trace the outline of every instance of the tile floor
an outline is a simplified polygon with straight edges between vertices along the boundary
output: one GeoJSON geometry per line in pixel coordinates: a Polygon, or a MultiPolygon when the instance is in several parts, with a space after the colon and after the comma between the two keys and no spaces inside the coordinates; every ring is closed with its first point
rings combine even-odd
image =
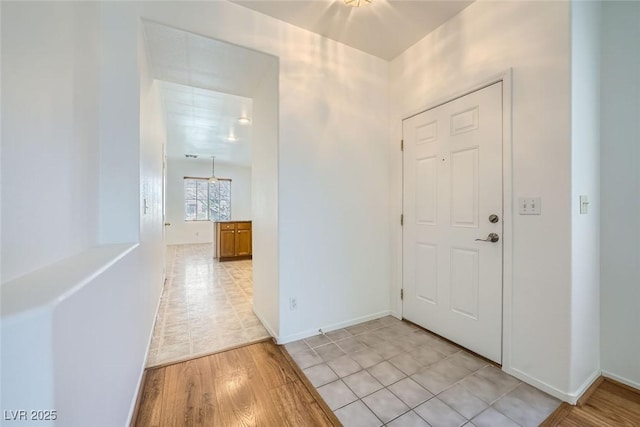
{"type": "Polygon", "coordinates": [[[212,258],[212,245],[208,244],[167,246],[167,280],[164,287],[154,330],[147,367],[180,361],[268,337],[268,333],[252,310],[252,260],[219,262],[212,258]]]}
{"type": "Polygon", "coordinates": [[[455,427],[464,426],[490,427],[513,426],[535,427],[560,405],[560,401],[508,375],[489,363],[415,326],[389,316],[383,318],[287,344],[286,349],[340,420],[347,427],[371,427],[385,425],[392,427],[413,426],[455,427]]]}

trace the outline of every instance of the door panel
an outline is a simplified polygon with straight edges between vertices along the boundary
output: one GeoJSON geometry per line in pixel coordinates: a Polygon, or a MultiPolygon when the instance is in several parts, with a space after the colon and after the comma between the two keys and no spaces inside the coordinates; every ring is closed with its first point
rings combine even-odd
{"type": "Polygon", "coordinates": [[[437,138],[437,122],[434,121],[430,123],[422,125],[416,129],[417,140],[417,144],[420,144],[434,142],[437,138]]]}
{"type": "Polygon", "coordinates": [[[238,256],[246,256],[251,255],[251,229],[239,229],[236,236],[237,240],[236,241],[236,248],[238,256]]]}
{"type": "Polygon", "coordinates": [[[437,246],[429,244],[417,243],[416,257],[419,262],[416,263],[416,295],[420,298],[430,303],[437,304],[437,246]]]}
{"type": "Polygon", "coordinates": [[[435,156],[430,158],[418,159],[416,167],[416,218],[419,223],[426,224],[435,225],[436,221],[437,203],[437,162],[435,156]]]}
{"type": "Polygon", "coordinates": [[[471,149],[459,151],[451,154],[451,225],[459,227],[478,227],[478,148],[471,148],[471,149]]]}
{"type": "Polygon", "coordinates": [[[478,314],[479,261],[479,254],[477,250],[471,250],[464,248],[451,248],[451,309],[456,312],[477,320],[478,314]]]}
{"type": "Polygon", "coordinates": [[[496,362],[501,362],[502,321],[502,83],[497,83],[403,121],[404,154],[403,181],[403,211],[405,220],[403,230],[403,316],[408,319],[496,362]],[[489,233],[497,233],[501,239],[496,242],[479,241],[475,239],[486,239],[489,233]],[[488,218],[493,213],[500,217],[499,223],[490,223],[488,218]]]}
{"type": "Polygon", "coordinates": [[[234,257],[236,254],[236,244],[235,229],[224,229],[223,230],[221,226],[220,235],[220,249],[219,258],[234,257]]]}

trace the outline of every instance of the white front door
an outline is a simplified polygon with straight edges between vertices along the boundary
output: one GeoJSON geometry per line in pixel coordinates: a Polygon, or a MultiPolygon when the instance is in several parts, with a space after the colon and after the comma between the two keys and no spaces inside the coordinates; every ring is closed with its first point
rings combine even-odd
{"type": "Polygon", "coordinates": [[[497,83],[419,114],[403,121],[404,150],[403,155],[403,317],[494,361],[501,363],[502,329],[502,219],[503,215],[502,186],[502,83],[497,83]]]}

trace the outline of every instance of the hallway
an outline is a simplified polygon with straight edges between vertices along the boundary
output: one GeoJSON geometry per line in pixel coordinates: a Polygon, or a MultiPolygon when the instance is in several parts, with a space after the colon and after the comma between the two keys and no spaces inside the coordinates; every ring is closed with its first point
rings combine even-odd
{"type": "Polygon", "coordinates": [[[267,338],[269,334],[252,311],[253,295],[252,260],[225,262],[221,263],[212,258],[212,244],[196,244],[194,245],[171,245],[167,247],[167,279],[164,287],[156,320],[147,366],[152,367],[184,360],[267,338]]]}

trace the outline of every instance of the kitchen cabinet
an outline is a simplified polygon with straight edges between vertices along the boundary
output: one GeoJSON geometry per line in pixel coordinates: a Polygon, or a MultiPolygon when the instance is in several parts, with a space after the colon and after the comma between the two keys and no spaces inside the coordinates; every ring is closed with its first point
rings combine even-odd
{"type": "Polygon", "coordinates": [[[214,258],[218,258],[220,262],[235,259],[248,259],[252,258],[252,225],[251,221],[216,221],[214,224],[214,258]]]}

